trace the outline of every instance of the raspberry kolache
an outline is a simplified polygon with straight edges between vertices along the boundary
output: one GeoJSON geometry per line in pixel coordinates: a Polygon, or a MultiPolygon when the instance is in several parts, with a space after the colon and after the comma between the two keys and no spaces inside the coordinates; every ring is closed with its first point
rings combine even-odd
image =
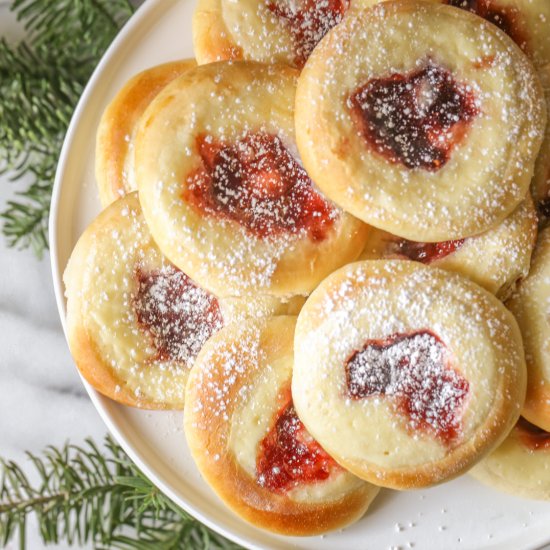
{"type": "Polygon", "coordinates": [[[374,228],[370,229],[368,239],[360,260],[375,259],[408,259],[462,274],[503,300],[512,293],[518,281],[526,277],[529,272],[531,256],[536,241],[538,220],[532,199],[529,194],[510,216],[495,228],[479,235],[463,239],[432,243],[422,243],[407,240],[374,228]]]}
{"type": "Polygon", "coordinates": [[[280,296],[307,294],[327,275],[342,265],[357,258],[364,246],[367,228],[363,223],[338,208],[322,196],[301,166],[295,147],[293,109],[297,71],[285,66],[269,66],[251,62],[224,62],[200,66],[186,73],[171,84],[154,100],[144,115],[136,141],[136,170],[140,199],[146,220],[156,241],[163,252],[173,263],[218,296],[248,295],[258,293],[280,296]]]}
{"type": "Polygon", "coordinates": [[[469,473],[478,480],[492,487],[515,495],[533,499],[550,500],[550,433],[535,426],[522,417],[504,442],[492,453],[473,468],[469,473]]]}
{"type": "Polygon", "coordinates": [[[343,527],[360,518],[378,492],[378,488],[358,479],[339,466],[306,431],[294,409],[290,389],[293,361],[293,339],[296,317],[279,317],[261,321],[250,321],[225,327],[206,344],[191,372],[187,387],[184,426],[191,453],[202,475],[224,502],[242,518],[260,527],[286,535],[312,535],[343,527]]]}
{"type": "Polygon", "coordinates": [[[303,298],[297,297],[284,304],[272,297],[259,296],[245,301],[237,298],[219,299],[201,288],[164,258],[151,237],[142,215],[136,193],[131,193],[111,205],[87,228],[74,249],[64,275],[67,300],[67,334],[72,355],[82,375],[95,389],[118,402],[143,408],[183,408],[185,385],[190,367],[203,344],[224,325],[254,316],[283,314],[300,309],[303,298]]]}
{"type": "Polygon", "coordinates": [[[296,2],[289,0],[242,0],[235,2],[228,0],[199,0],[193,19],[193,40],[195,54],[199,64],[232,59],[246,59],[269,63],[282,62],[301,68],[314,48],[327,32],[341,21],[350,4],[350,0],[300,0],[296,2]]]}
{"type": "Polygon", "coordinates": [[[545,127],[545,108],[542,90],[533,66],[517,46],[495,26],[468,12],[445,5],[423,2],[389,1],[367,10],[351,13],[321,41],[309,58],[300,76],[296,96],[296,126],[298,147],[306,169],[314,181],[329,198],[367,223],[401,237],[418,242],[436,242],[459,239],[487,231],[505,219],[523,200],[528,190],[545,127]]]}
{"type": "Polygon", "coordinates": [[[500,443],[518,419],[525,395],[526,371],[520,333],[513,316],[493,295],[461,276],[413,261],[362,261],[346,266],[329,276],[309,297],[298,317],[295,338],[295,363],[292,386],[295,408],[308,431],[338,463],[363,479],[389,488],[406,489],[434,485],[463,473],[500,443]]]}
{"type": "Polygon", "coordinates": [[[468,10],[494,24],[512,38],[515,42],[533,62],[536,67],[542,67],[550,62],[550,3],[546,1],[534,0],[438,0],[449,5],[468,10]]]}
{"type": "MultiPolygon", "coordinates": [[[[546,1],[534,0],[428,0],[436,3],[445,4],[471,12],[495,25],[509,36],[523,51],[538,68],[550,63],[550,3],[546,1]]],[[[351,9],[358,10],[378,4],[384,0],[352,0],[351,9]]]]}
{"type": "Polygon", "coordinates": [[[134,172],[134,138],[140,116],[152,100],[167,84],[187,70],[197,65],[194,60],[182,60],[155,66],[138,74],[128,81],[106,108],[99,124],[96,142],[96,163],[95,170],[101,204],[105,207],[127,193],[137,190],[134,172]]]}
{"type": "Polygon", "coordinates": [[[525,348],[528,374],[527,397],[522,415],[530,422],[550,432],[550,333],[549,314],[550,286],[550,227],[541,231],[533,256],[530,274],[519,286],[518,290],[506,304],[515,316],[520,327],[525,348]]]}

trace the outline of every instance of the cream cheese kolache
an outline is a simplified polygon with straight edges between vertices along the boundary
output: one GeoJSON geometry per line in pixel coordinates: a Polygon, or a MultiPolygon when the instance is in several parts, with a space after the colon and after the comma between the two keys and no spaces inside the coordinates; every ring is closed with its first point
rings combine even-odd
{"type": "MultiPolygon", "coordinates": [[[[541,68],[550,63],[550,3],[538,0],[426,0],[430,2],[452,6],[472,13],[484,19],[497,27],[512,39],[532,62],[537,69],[541,68]]],[[[373,6],[385,0],[352,0],[350,10],[362,10],[373,6]]],[[[407,0],[413,2],[417,0],[407,0]]]]}
{"type": "Polygon", "coordinates": [[[218,296],[231,296],[261,293],[279,296],[307,295],[324,277],[339,267],[357,258],[365,245],[367,226],[332,203],[320,193],[300,163],[294,139],[294,100],[297,71],[287,66],[242,61],[214,63],[200,66],[187,72],[164,89],[151,104],[143,116],[136,140],[135,168],[140,200],[150,230],[163,253],[177,266],[218,296]]]}
{"type": "Polygon", "coordinates": [[[237,2],[229,0],[199,0],[193,18],[193,39],[195,55],[200,64],[223,60],[240,59],[259,61],[267,63],[281,62],[301,68],[315,47],[325,34],[342,20],[350,5],[350,0],[305,0],[297,2],[286,0],[241,0],[237,2]]]}
{"type": "Polygon", "coordinates": [[[211,294],[168,261],[159,250],[146,225],[135,191],[111,204],[93,221],[78,240],[64,274],[67,302],[67,336],[72,355],[81,374],[96,390],[120,403],[146,409],[183,409],[185,386],[190,368],[204,343],[226,324],[242,322],[245,318],[294,313],[300,309],[304,298],[295,297],[285,303],[271,296],[256,295],[245,300],[237,298],[222,299],[211,294]]]}
{"type": "Polygon", "coordinates": [[[265,320],[252,320],[225,328],[209,341],[199,356],[190,376],[186,394],[185,431],[191,452],[203,476],[228,506],[243,518],[261,527],[286,535],[313,535],[343,527],[361,518],[380,489],[361,480],[340,467],[308,433],[295,411],[290,388],[292,378],[295,317],[282,316],[265,320]]]}
{"type": "Polygon", "coordinates": [[[475,466],[470,472],[473,477],[490,486],[502,491],[526,498],[541,500],[550,500],[550,433],[530,423],[525,418],[521,417],[504,442],[492,453],[475,466]]]}
{"type": "Polygon", "coordinates": [[[533,256],[533,260],[529,276],[520,283],[518,290],[506,304],[518,320],[521,331],[525,348],[528,371],[528,381],[526,402],[522,414],[527,420],[545,430],[550,432],[550,324],[549,320],[550,292],[550,228],[546,228],[541,233],[533,256]]]}
{"type": "Polygon", "coordinates": [[[337,462],[356,475],[374,484],[396,489],[407,489],[434,485],[465,472],[502,441],[518,419],[525,396],[527,375],[520,333],[514,317],[494,296],[461,276],[411,261],[381,260],[360,262],[345,266],[327,278],[310,296],[299,315],[295,335],[295,358],[292,393],[296,411],[310,433],[337,462]]]}
{"type": "Polygon", "coordinates": [[[147,69],[136,75],[127,82],[105,108],[98,128],[96,140],[96,159],[95,172],[101,204],[105,207],[126,194],[137,190],[134,167],[134,142],[137,127],[141,116],[154,97],[171,81],[196,65],[195,60],[188,59],[158,65],[147,69]]]}
{"type": "Polygon", "coordinates": [[[337,204],[369,224],[409,240],[433,242],[465,238],[493,228],[512,212],[526,196],[544,131],[546,118],[542,89],[533,65],[516,44],[494,25],[467,11],[431,2],[390,1],[379,4],[370,9],[349,13],[340,24],[329,32],[309,57],[299,79],[296,97],[297,144],[306,169],[321,190],[337,204]]]}
{"type": "Polygon", "coordinates": [[[481,234],[461,239],[432,243],[410,241],[375,228],[371,228],[365,248],[360,257],[361,260],[374,259],[408,259],[458,273],[470,279],[503,300],[510,296],[519,282],[527,276],[529,272],[532,252],[535,245],[537,235],[538,217],[532,200],[529,193],[525,200],[501,224],[481,234]]]}

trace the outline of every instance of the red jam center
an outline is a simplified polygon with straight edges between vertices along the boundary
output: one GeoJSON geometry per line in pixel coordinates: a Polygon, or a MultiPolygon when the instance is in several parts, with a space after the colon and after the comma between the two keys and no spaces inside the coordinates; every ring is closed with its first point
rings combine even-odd
{"type": "Polygon", "coordinates": [[[289,30],[293,41],[295,53],[295,62],[298,67],[302,68],[310,54],[326,33],[340,22],[349,6],[349,0],[299,0],[293,3],[286,0],[276,0],[267,2],[267,8],[282,20],[289,30]]]}
{"type": "Polygon", "coordinates": [[[203,166],[188,178],[184,199],[206,213],[236,221],[254,235],[261,238],[296,233],[305,230],[312,240],[321,241],[326,237],[338,214],[336,210],[314,189],[313,184],[305,171],[285,147],[277,136],[261,133],[249,134],[234,144],[226,144],[204,136],[198,137],[197,144],[203,166]]]}
{"type": "Polygon", "coordinates": [[[550,450],[550,433],[532,424],[522,417],[521,417],[516,425],[516,429],[519,435],[521,442],[528,448],[533,451],[542,450],[550,450]]]}
{"type": "Polygon", "coordinates": [[[269,432],[260,443],[256,466],[256,478],[260,485],[274,492],[283,493],[301,484],[313,483],[325,480],[335,471],[340,470],[340,466],[331,458],[309,434],[295,412],[289,391],[289,399],[277,414],[276,419],[269,432]]]}
{"type": "MultiPolygon", "coordinates": [[[[485,19],[498,27],[509,36],[519,46],[525,50],[527,45],[520,11],[515,6],[505,6],[499,5],[493,0],[446,0],[447,4],[470,11],[485,19]]],[[[499,0],[500,5],[503,0],[499,0]]]]}
{"type": "Polygon", "coordinates": [[[429,331],[419,331],[411,334],[395,334],[384,339],[367,341],[364,347],[352,354],[346,363],[346,378],[348,395],[353,399],[363,399],[375,395],[391,396],[399,411],[408,417],[410,426],[413,430],[420,429],[428,431],[447,444],[452,443],[460,435],[463,404],[469,390],[469,383],[457,372],[445,362],[445,346],[441,340],[429,331]]]}
{"type": "Polygon", "coordinates": [[[223,326],[223,320],[216,298],[198,286],[184,273],[172,266],[160,270],[150,271],[136,270],[138,288],[133,303],[139,326],[149,334],[157,353],[157,360],[167,360],[180,361],[186,364],[195,358],[208,338],[223,326]]]}
{"type": "Polygon", "coordinates": [[[400,163],[411,169],[419,168],[430,171],[436,171],[443,167],[450,158],[453,148],[462,141],[471,122],[478,113],[473,94],[463,85],[456,82],[449,71],[428,61],[427,66],[407,74],[393,74],[388,77],[372,79],[352,93],[349,99],[354,124],[369,146],[393,163],[400,163]]]}
{"type": "Polygon", "coordinates": [[[411,241],[404,239],[395,239],[388,242],[386,250],[386,254],[393,255],[402,256],[412,260],[427,264],[443,258],[451,254],[460,248],[464,243],[464,239],[439,242],[435,243],[426,243],[411,241]]]}

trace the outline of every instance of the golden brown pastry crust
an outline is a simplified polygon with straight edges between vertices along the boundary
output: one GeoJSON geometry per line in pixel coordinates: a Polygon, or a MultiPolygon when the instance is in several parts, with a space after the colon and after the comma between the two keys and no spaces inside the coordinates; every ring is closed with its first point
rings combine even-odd
{"type": "MultiPolygon", "coordinates": [[[[471,12],[494,24],[508,35],[516,43],[538,68],[550,63],[550,4],[544,0],[427,0],[435,3],[451,5],[471,12]]],[[[352,0],[351,10],[362,10],[373,6],[385,0],[352,0]]],[[[408,0],[412,2],[417,0],[408,0]]]]}
{"type": "Polygon", "coordinates": [[[153,240],[144,221],[135,191],[113,203],[95,219],[82,235],[74,249],[64,275],[67,299],[67,329],[69,345],[76,364],[85,379],[101,393],[123,404],[152,409],[182,408],[188,372],[201,345],[224,324],[240,323],[247,318],[260,318],[300,311],[304,297],[294,297],[284,302],[274,297],[258,295],[247,298],[225,298],[219,300],[194,284],[187,276],[173,267],[162,255],[153,240]]]}
{"type": "Polygon", "coordinates": [[[283,63],[301,68],[312,50],[328,31],[341,21],[349,6],[349,0],[340,0],[297,2],[290,0],[240,0],[236,2],[229,0],[199,0],[193,18],[193,41],[195,54],[199,65],[217,61],[243,59],[269,63],[283,63]]]}
{"type": "Polygon", "coordinates": [[[412,243],[378,229],[372,228],[360,260],[377,259],[410,259],[463,275],[503,300],[507,299],[514,290],[517,283],[529,274],[531,255],[536,241],[538,221],[533,201],[529,195],[512,214],[496,227],[482,234],[456,242],[438,243],[440,250],[434,248],[432,243],[412,243]],[[430,260],[430,247],[434,259],[430,260]]]}
{"type": "Polygon", "coordinates": [[[152,100],[167,84],[187,70],[197,65],[194,60],[181,60],[152,67],[131,78],[117,94],[104,111],[98,129],[96,141],[96,161],[95,172],[99,190],[101,205],[105,207],[122,196],[137,189],[133,172],[133,155],[135,131],[141,115],[152,100]]]}
{"type": "MultiPolygon", "coordinates": [[[[191,373],[187,387],[184,426],[190,450],[204,478],[228,506],[244,519],[260,527],[285,535],[313,535],[342,527],[361,517],[379,490],[341,470],[326,480],[314,483],[316,491],[301,497],[294,492],[302,486],[285,493],[278,493],[260,485],[252,472],[247,471],[244,460],[248,446],[255,457],[257,447],[255,426],[273,417],[277,410],[281,394],[290,383],[295,317],[278,317],[263,321],[257,321],[225,327],[204,347],[191,373]],[[336,493],[323,496],[325,484],[334,483],[334,475],[344,482],[336,493]],[[253,401],[253,414],[249,414],[248,408],[253,401]],[[251,422],[250,426],[242,426],[240,422],[251,422]],[[250,437],[252,442],[242,441],[250,437]]],[[[266,434],[260,429],[260,439],[266,434]]]]}
{"type": "Polygon", "coordinates": [[[414,262],[386,260],[360,262],[343,267],[325,280],[310,296],[299,315],[295,337],[295,365],[292,388],[296,410],[309,431],[341,465],[365,480],[390,488],[405,489],[432,485],[452,478],[464,472],[498,445],[517,421],[525,394],[526,372],[520,333],[514,318],[495,297],[463,277],[414,262]],[[378,365],[376,357],[388,339],[399,343],[402,336],[426,335],[432,336],[427,357],[421,347],[405,348],[405,363],[397,362],[396,372],[386,379],[396,348],[387,348],[384,363],[378,365]],[[365,382],[375,389],[354,398],[349,365],[361,349],[372,349],[374,354],[365,365],[365,382]],[[429,388],[442,388],[441,393],[429,394],[427,409],[422,413],[423,380],[431,381],[429,388]],[[402,365],[414,365],[415,357],[424,357],[418,365],[420,370],[409,375],[402,365]],[[393,401],[393,396],[406,395],[413,387],[409,404],[393,401]],[[434,338],[442,342],[445,351],[438,351],[433,342],[434,338]],[[430,363],[441,354],[446,359],[438,359],[446,368],[430,363]],[[453,438],[445,439],[449,426],[453,428],[453,438]]]}
{"type": "Polygon", "coordinates": [[[224,22],[222,14],[222,5],[221,0],[199,0],[193,16],[192,27],[193,25],[193,42],[196,59],[199,64],[205,64],[218,61],[243,59],[243,53],[241,48],[234,43],[224,22]]]}
{"type": "MultiPolygon", "coordinates": [[[[146,226],[136,193],[132,193],[113,203],[94,220],[81,236],[74,249],[64,274],[67,302],[67,333],[70,350],[81,375],[99,392],[123,404],[150,409],[182,408],[186,381],[191,362],[160,353],[153,336],[140,322],[136,301],[139,294],[140,274],[171,273],[176,271],[161,255],[146,226]]],[[[220,328],[223,321],[220,314],[214,314],[212,332],[220,328]]],[[[207,298],[205,291],[197,289],[203,298],[215,301],[215,297],[207,298]]],[[[207,338],[207,332],[200,337],[207,338]]],[[[150,302],[144,302],[147,308],[150,302]]]]}
{"type": "Polygon", "coordinates": [[[537,433],[536,428],[531,425],[526,430],[524,420],[520,420],[503,443],[469,472],[474,478],[496,489],[522,497],[543,500],[550,500],[550,434],[537,433]],[[533,440],[529,441],[530,434],[534,429],[535,433],[533,440]]]}
{"type": "Polygon", "coordinates": [[[314,181],[329,198],[367,223],[401,237],[420,242],[435,242],[462,238],[484,232],[502,222],[526,196],[533,173],[535,160],[542,140],[546,118],[542,90],[533,66],[512,40],[493,25],[468,12],[447,6],[424,2],[390,1],[360,12],[350,12],[338,26],[328,33],[309,58],[299,78],[296,99],[297,144],[305,166],[314,181]],[[424,141],[417,142],[412,130],[400,154],[401,134],[385,141],[366,137],[365,124],[374,132],[389,132],[394,107],[400,109],[401,96],[391,105],[393,83],[403,78],[413,79],[420,90],[451,78],[455,98],[457,88],[462,96],[455,107],[463,116],[456,127],[456,136],[441,151],[434,145],[434,159],[424,157],[424,141]],[[363,86],[378,86],[383,109],[376,102],[361,109],[370,122],[362,122],[357,112],[363,100],[363,86]],[[387,150],[398,151],[393,159],[387,150]],[[376,121],[383,110],[382,123],[376,121]]]}
{"type": "Polygon", "coordinates": [[[519,285],[518,290],[507,303],[508,307],[516,317],[522,334],[525,349],[528,374],[527,395],[522,415],[530,422],[550,432],[550,328],[548,306],[550,294],[550,228],[546,228],[541,232],[533,255],[533,259],[529,276],[519,285]]]}
{"type": "MultiPolygon", "coordinates": [[[[163,253],[177,266],[219,297],[262,293],[277,296],[306,295],[327,275],[340,266],[357,258],[363,248],[367,230],[366,226],[322,197],[300,166],[294,144],[294,96],[297,71],[287,66],[240,61],[215,63],[196,67],[174,81],[152,102],[143,117],[136,141],[136,169],[140,201],[151,232],[163,253]],[[236,170],[230,163],[244,149],[247,155],[254,149],[246,140],[265,139],[282,147],[291,162],[280,161],[287,174],[289,190],[301,189],[324,205],[318,210],[320,217],[306,216],[306,208],[285,205],[288,190],[272,199],[251,202],[252,220],[265,220],[266,234],[250,229],[239,216],[241,211],[231,204],[233,197],[255,193],[266,179],[246,177],[246,185],[240,179],[236,183],[231,179],[248,168],[236,170]],[[324,225],[320,237],[312,236],[307,228],[300,228],[301,215],[313,222],[319,218],[324,225]],[[297,226],[284,227],[288,210],[294,208],[298,215],[297,226]],[[209,200],[207,193],[217,193],[214,206],[199,202],[209,200]],[[284,228],[278,232],[269,228],[278,223],[284,228]],[[276,211],[273,221],[268,215],[276,211]]],[[[259,168],[262,147],[250,156],[259,168]]]]}

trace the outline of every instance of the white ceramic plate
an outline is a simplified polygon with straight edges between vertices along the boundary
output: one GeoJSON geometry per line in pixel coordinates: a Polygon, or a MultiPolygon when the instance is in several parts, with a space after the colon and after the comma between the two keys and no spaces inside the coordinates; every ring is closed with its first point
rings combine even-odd
{"type": "MultiPolygon", "coordinates": [[[[158,487],[183,508],[220,533],[249,548],[273,549],[290,548],[321,550],[356,550],[397,548],[440,549],[486,549],[513,550],[539,548],[550,541],[550,504],[524,500],[498,493],[479,484],[467,476],[433,489],[402,493],[383,491],[365,517],[350,528],[321,537],[283,538],[257,529],[243,522],[224,506],[201,478],[189,454],[183,434],[181,413],[141,411],[119,405],[102,396],[85,384],[91,399],[111,432],[136,463],[158,487]]],[[[51,209],[50,230],[52,270],[59,312],[64,324],[65,304],[61,277],[72,249],[83,229],[101,211],[94,176],[94,151],[96,130],[103,108],[128,78],[147,67],[182,57],[192,57],[191,17],[195,2],[191,0],[149,0],[141,8],[116,39],[92,77],[73,117],[60,158],[51,209]]]]}

